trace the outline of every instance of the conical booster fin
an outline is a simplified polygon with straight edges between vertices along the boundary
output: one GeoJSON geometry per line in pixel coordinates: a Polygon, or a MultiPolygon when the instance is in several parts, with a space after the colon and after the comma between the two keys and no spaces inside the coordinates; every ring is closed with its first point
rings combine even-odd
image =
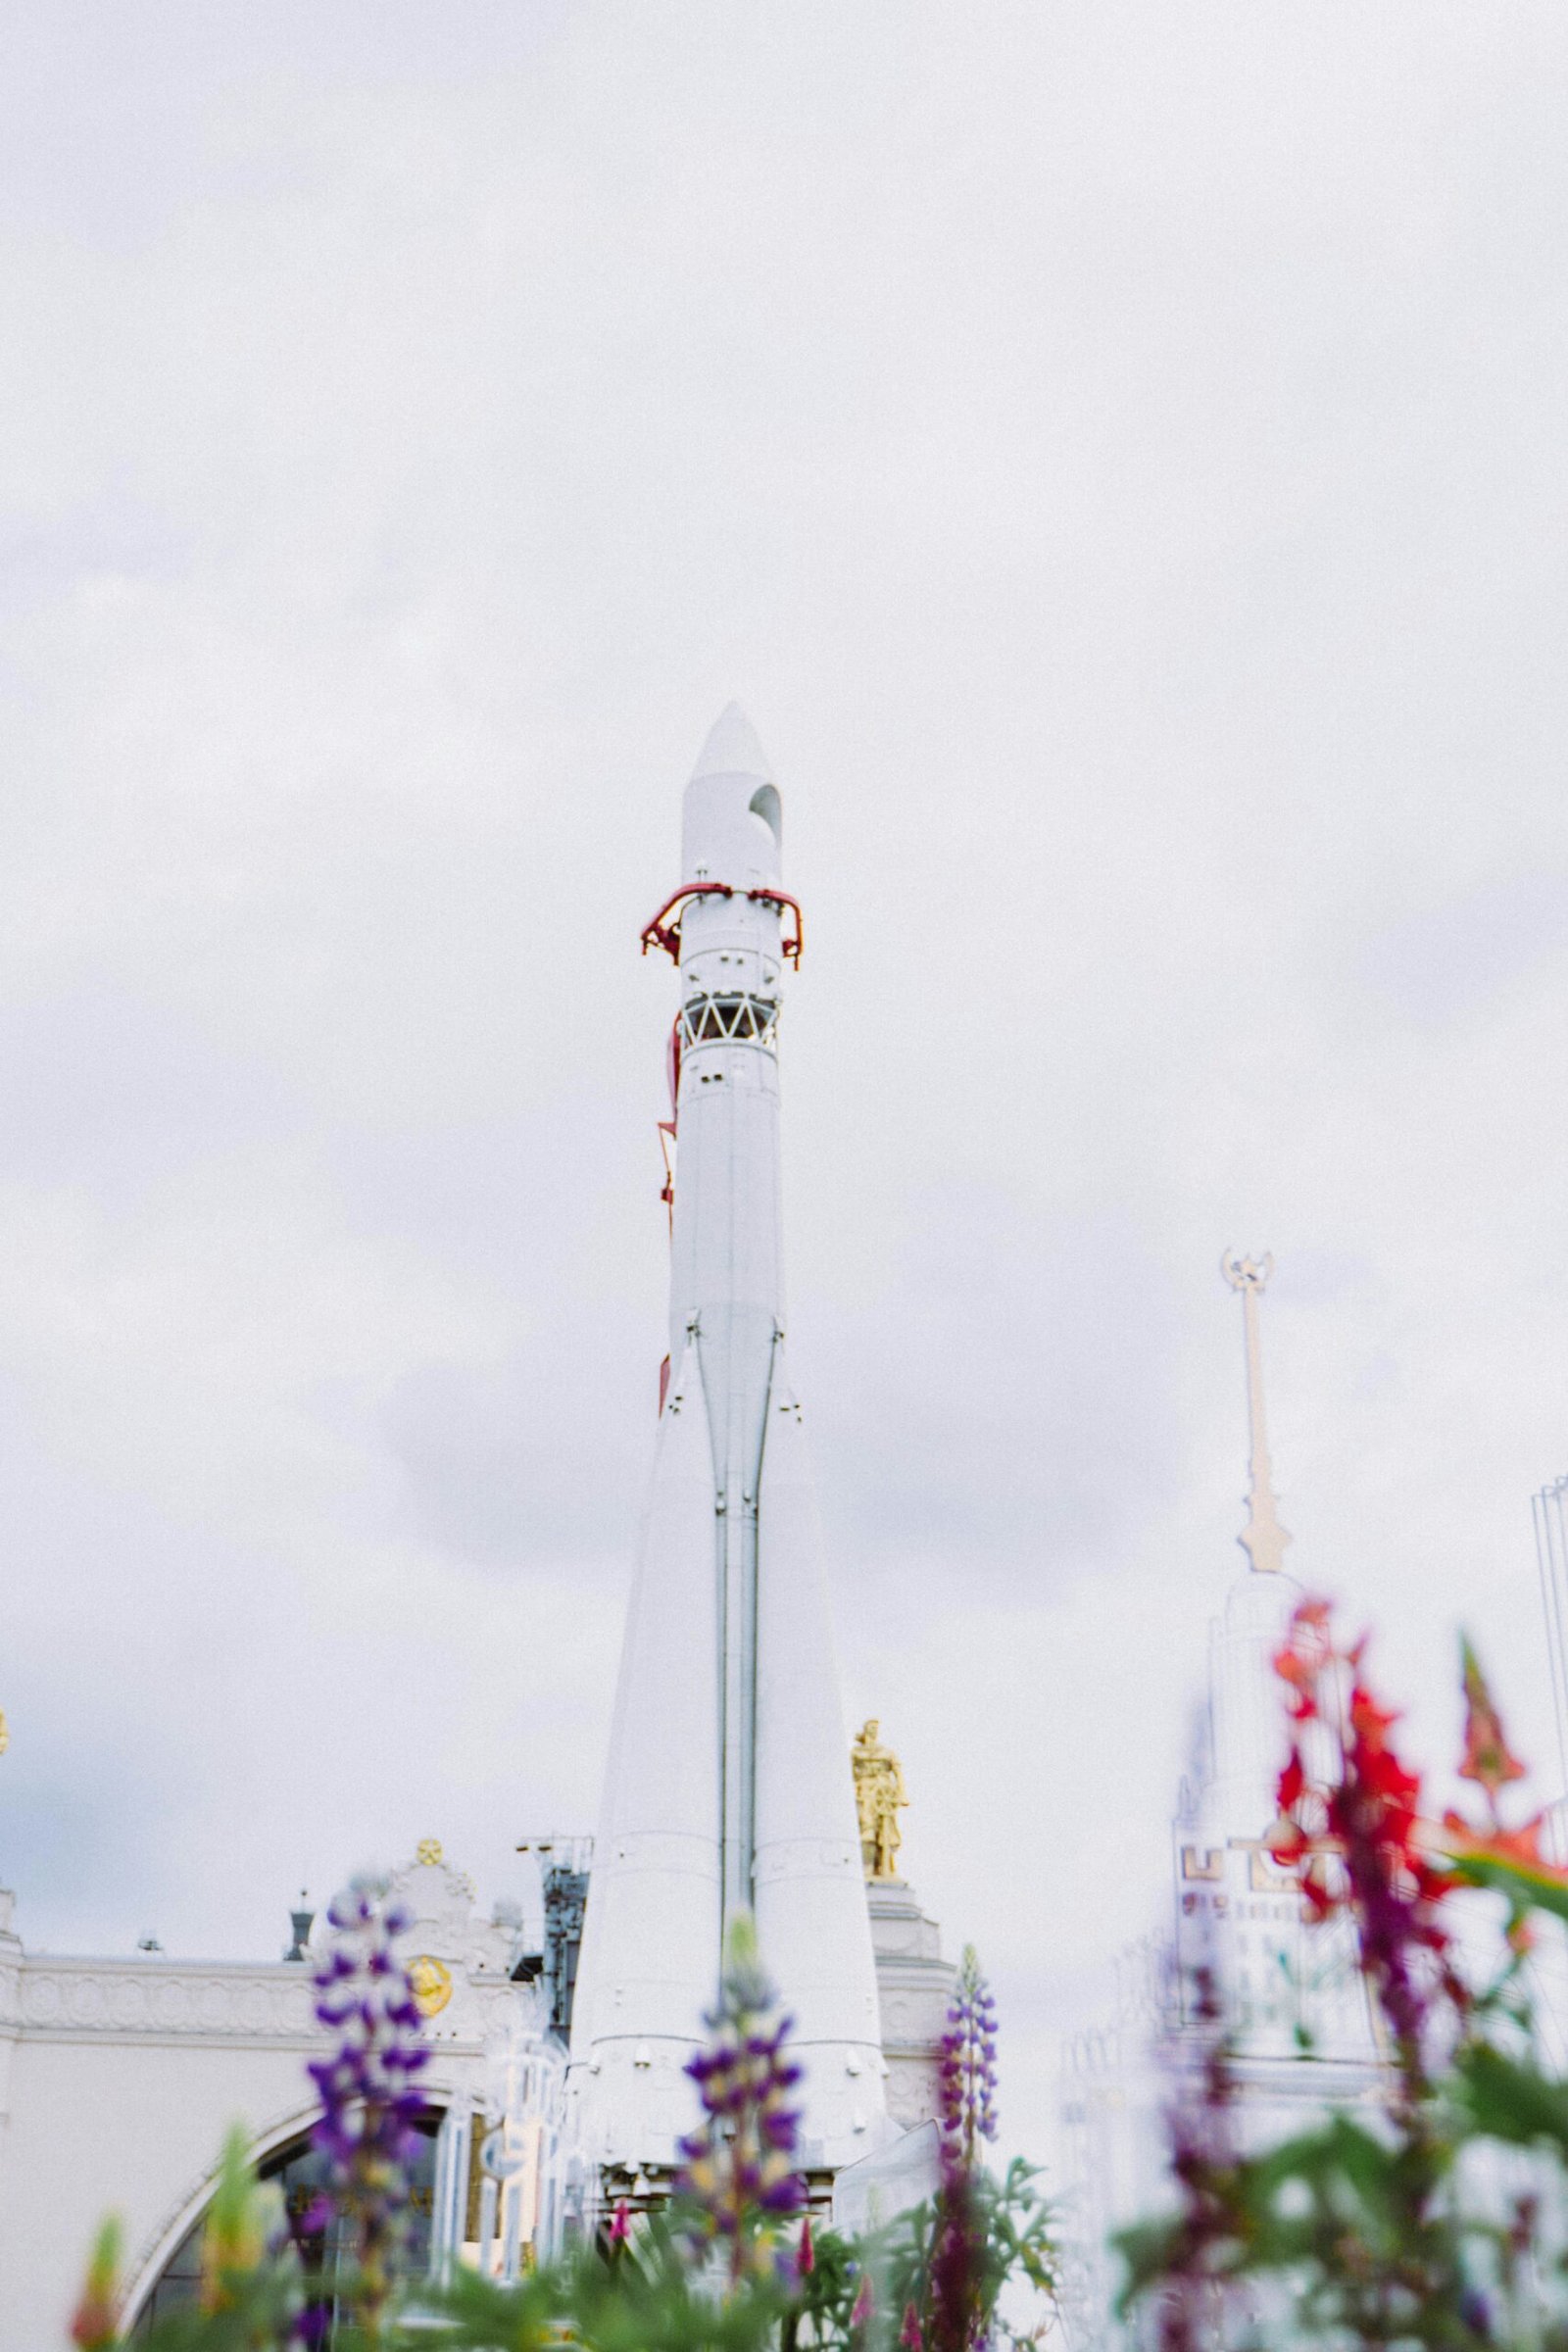
{"type": "Polygon", "coordinates": [[[573,2015],[572,2063],[589,2071],[582,2094],[631,2155],[652,2160],[691,2122],[692,2093],[679,2069],[703,2034],[702,2014],[713,1997],[720,1938],[718,1659],[714,1634],[717,1556],[713,1458],[697,1348],[689,1343],[662,1413],[640,1557],[628,1615],[573,2015]]]}
{"type": "Polygon", "coordinates": [[[884,2105],[877,1991],[848,1741],[845,1733],[817,1512],[801,1411],[786,1381],[781,1348],[775,1347],[760,1485],[757,1623],[756,1911],[760,1953],[796,2022],[795,2047],[806,2068],[806,2132],[833,2165],[855,2159],[876,2145],[884,2105]]]}

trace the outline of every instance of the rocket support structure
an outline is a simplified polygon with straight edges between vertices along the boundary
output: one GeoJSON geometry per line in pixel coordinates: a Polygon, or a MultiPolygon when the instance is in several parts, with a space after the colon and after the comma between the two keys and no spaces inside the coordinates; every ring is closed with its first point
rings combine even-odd
{"type": "Polygon", "coordinates": [[[677,1160],[672,1186],[669,1370],[623,1650],[574,2006],[570,2067],[586,2151],[610,2163],[662,2171],[697,2116],[695,2092],[683,2074],[715,1994],[725,1924],[740,1909],[754,1912],[762,1957],[796,2022],[794,2048],[804,2067],[804,2162],[832,2170],[871,2152],[887,2135],[874,1963],[821,1547],[800,1409],[785,1367],[781,1257],[777,1033],[784,965],[800,955],[800,912],[781,888],[781,800],[751,727],[733,704],[714,726],[685,793],[681,889],[643,935],[678,959],[681,995],[671,1050],[677,1160]]]}

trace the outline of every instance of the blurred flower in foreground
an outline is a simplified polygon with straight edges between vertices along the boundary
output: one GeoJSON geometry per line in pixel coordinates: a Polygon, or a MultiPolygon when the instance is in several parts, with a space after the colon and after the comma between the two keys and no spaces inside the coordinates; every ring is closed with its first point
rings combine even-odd
{"type": "Polygon", "coordinates": [[[863,2344],[868,2334],[874,2313],[874,2299],[869,2272],[862,2270],[858,2290],[851,2314],[850,2325],[852,2342],[863,2344]]]}
{"type": "Polygon", "coordinates": [[[1507,1936],[1511,1950],[1520,1955],[1533,1948],[1534,1935],[1529,1916],[1530,1898],[1559,1898],[1551,1907],[1560,1909],[1568,1876],[1541,1852],[1546,1817],[1541,1810],[1511,1828],[1502,1820],[1500,1798],[1504,1788],[1526,1777],[1526,1768],[1512,1752],[1477,1655],[1467,1637],[1460,1636],[1461,1681],[1466,1706],[1463,1754],[1457,1773],[1482,1790],[1488,1818],[1479,1828],[1452,1809],[1445,1812],[1439,1843],[1460,1877],[1472,1884],[1492,1885],[1508,1897],[1510,1912],[1507,1936]]]}
{"type": "Polygon", "coordinates": [[[1461,1636],[1461,1679],[1466,1704],[1464,1754],[1458,1769],[1460,1777],[1478,1784],[1484,1789],[1494,1824],[1497,1821],[1497,1795],[1504,1785],[1526,1778],[1526,1767],[1511,1753],[1499,1716],[1478,1658],[1467,1637],[1461,1636]]]}
{"type": "Polygon", "coordinates": [[[1363,1967],[1390,2030],[1406,2097],[1419,2097],[1425,2091],[1434,1995],[1440,1990],[1461,2014],[1469,1998],[1450,1962],[1450,1936],[1441,1909],[1456,1881],[1434,1860],[1432,1838],[1421,1819],[1421,1778],[1399,1758],[1390,1736],[1398,1716],[1378,1704],[1363,1677],[1364,1640],[1345,1648],[1337,1646],[1327,1602],[1307,1598],[1297,1606],[1274,1667],[1291,1691],[1291,1747],[1277,1788],[1281,1815],[1270,1840],[1275,1860],[1295,1870],[1313,1915],[1321,1919],[1343,1908],[1354,1917],[1363,1967]],[[1324,1785],[1309,1777],[1306,1743],[1309,1727],[1318,1727],[1337,1757],[1336,1777],[1324,1785]]]}
{"type": "Polygon", "coordinates": [[[211,2315],[229,2308],[270,2252],[264,2217],[264,2201],[247,2159],[245,2131],[236,2125],[225,2138],[217,2184],[206,2218],[201,2244],[199,2308],[211,2315]]]}
{"type": "MultiPolygon", "coordinates": [[[[1211,1946],[1191,1973],[1190,2040],[1198,2061],[1165,2108],[1170,2169],[1179,2195],[1176,2222],[1170,2232],[1158,2309],[1159,2352],[1200,2352],[1204,2345],[1225,2341],[1232,2312],[1228,2275],[1245,2226],[1236,2204],[1236,2081],[1216,1955],[1211,1946]]],[[[1212,1936],[1211,1917],[1204,1924],[1212,1936]]]]}
{"type": "Polygon", "coordinates": [[[964,1949],[940,2047],[939,2095],[945,2163],[973,2163],[977,2138],[996,2139],[997,2024],[994,1997],[980,1969],[975,1947],[967,1944],[964,1949]]]}
{"type": "Polygon", "coordinates": [[[411,1923],[401,1908],[385,1905],[381,1883],[362,1877],[334,1899],[327,1916],[335,1935],[329,1957],[316,1976],[318,2020],[338,2037],[332,2055],[308,2067],[324,2105],[315,2138],[328,2159],[333,2199],[352,2222],[358,2270],[349,2291],[369,2340],[374,2341],[394,2284],[393,2266],[404,2236],[410,2200],[410,2170],[419,2142],[413,2125],[424,2106],[414,2081],[429,2059],[420,2034],[421,2019],[407,1973],[394,1952],[394,1940],[411,1923]]]}
{"type": "Polygon", "coordinates": [[[1200,2352],[1230,2342],[1437,2346],[1450,2352],[1566,2343],[1560,2194],[1568,2152],[1568,2087],[1539,2035],[1536,1985],[1520,1970],[1535,1913],[1568,1922],[1568,1874],[1541,1859],[1542,1817],[1505,1821],[1504,1797],[1524,1777],[1473,1647],[1460,1644],[1465,1719],[1459,1777],[1480,1792],[1479,1823],[1450,1810],[1440,1825],[1422,1813],[1422,1782],[1395,1747],[1395,1713],[1379,1703],[1365,1677],[1365,1642],[1342,1643],[1323,1601],[1301,1602],[1274,1664],[1290,1694],[1290,1744],[1270,1849],[1296,1873],[1311,1916],[1344,1915],[1357,1936],[1358,1961],[1391,2043],[1390,2095],[1381,2113],[1350,2092],[1314,2120],[1285,2119],[1272,2135],[1231,2130],[1235,2091],[1212,1977],[1198,2010],[1211,2063],[1172,2118],[1178,2207],[1118,2235],[1130,2272],[1120,2310],[1155,2302],[1160,2352],[1200,2352]],[[1472,1886],[1498,1892],[1508,1905],[1509,1955],[1473,1989],[1458,1974],[1457,1891],[1472,1886]]]}
{"type": "Polygon", "coordinates": [[[119,2340],[116,2315],[119,2296],[119,2277],[122,2247],[122,2230],[118,2219],[111,2218],[102,2225],[91,2253],[81,2297],[70,2328],[72,2342],[83,2352],[103,2352],[119,2340]]]}
{"type": "Polygon", "coordinates": [[[718,2243],[728,2246],[730,2278],[774,2274],[779,2262],[779,2224],[802,2206],[802,2184],[795,2166],[801,2117],[791,2097],[802,2072],[784,2050],[792,2021],[778,2013],[776,1993],[760,1962],[752,1920],[743,1914],[734,1921],[727,1939],[717,2004],[706,2018],[710,2039],[685,2068],[700,2093],[705,2119],[700,2131],[681,2141],[684,2170],[676,2186],[691,2209],[693,2235],[699,2245],[718,2243]]]}
{"type": "Polygon", "coordinates": [[[927,2334],[931,2352],[965,2352],[981,2339],[985,2306],[986,2235],[973,2177],[979,2140],[996,2136],[996,2016],[994,2000],[972,1945],[964,1947],[942,2043],[939,2082],[942,2174],[935,2209],[930,2265],[927,2334]]]}

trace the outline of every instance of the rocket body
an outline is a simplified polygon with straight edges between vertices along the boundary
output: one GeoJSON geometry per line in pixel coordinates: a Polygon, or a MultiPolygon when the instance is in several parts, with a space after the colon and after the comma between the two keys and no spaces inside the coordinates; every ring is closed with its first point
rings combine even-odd
{"type": "Polygon", "coordinates": [[[686,792],[679,930],[657,935],[678,951],[680,975],[668,1383],[627,1627],[574,2007],[571,2074],[589,2152],[617,2163],[663,2167],[697,2115],[685,2069],[715,1994],[725,1923],[739,1909],[755,1912],[761,1954],[796,2023],[795,2049],[804,2066],[805,2161],[833,2168],[871,2152],[885,2132],[875,1976],[820,1540],[801,1420],[784,1362],[777,1029],[785,959],[778,794],[750,726],[732,705],[713,729],[686,792]]]}

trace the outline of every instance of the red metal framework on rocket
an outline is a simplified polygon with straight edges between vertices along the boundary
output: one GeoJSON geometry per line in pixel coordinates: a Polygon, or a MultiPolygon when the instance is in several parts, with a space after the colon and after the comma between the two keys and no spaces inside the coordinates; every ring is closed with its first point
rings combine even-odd
{"type": "MultiPolygon", "coordinates": [[[[641,935],[642,954],[646,955],[651,947],[662,947],[678,964],[680,952],[680,921],[669,921],[694,897],[715,895],[727,898],[736,895],[733,886],[717,882],[700,882],[684,886],[672,895],[644,928],[641,935]]],[[[749,889],[744,895],[752,902],[774,905],[794,915],[795,933],[780,940],[784,958],[799,967],[803,943],[803,919],[799,902],[791,896],[769,888],[749,889]]]]}

